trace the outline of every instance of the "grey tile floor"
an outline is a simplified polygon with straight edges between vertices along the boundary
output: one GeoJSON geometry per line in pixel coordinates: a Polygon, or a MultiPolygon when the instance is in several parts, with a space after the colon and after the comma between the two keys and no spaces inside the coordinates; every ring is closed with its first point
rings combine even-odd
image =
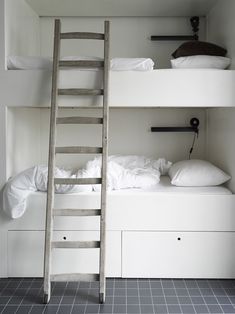
{"type": "Polygon", "coordinates": [[[105,305],[98,305],[98,283],[76,283],[72,282],[62,283],[54,283],[52,287],[52,295],[50,303],[46,306],[42,304],[42,279],[34,278],[12,278],[10,279],[0,279],[0,313],[9,314],[17,313],[26,314],[52,313],[61,314],[109,313],[110,314],[116,313],[149,314],[157,313],[162,314],[174,314],[183,313],[187,314],[196,313],[200,314],[207,313],[235,313],[235,280],[156,280],[152,279],[148,280],[144,279],[107,279],[107,295],[105,305]]]}

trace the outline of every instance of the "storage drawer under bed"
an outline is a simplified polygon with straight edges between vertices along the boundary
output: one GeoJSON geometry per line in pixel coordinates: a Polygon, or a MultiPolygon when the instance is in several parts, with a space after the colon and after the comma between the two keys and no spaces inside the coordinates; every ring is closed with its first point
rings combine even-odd
{"type": "MultiPolygon", "coordinates": [[[[41,277],[43,273],[44,241],[44,231],[8,231],[8,277],[41,277]]],[[[99,257],[99,249],[53,249],[52,260],[53,265],[52,270],[53,273],[69,273],[75,272],[88,273],[98,273],[99,257]]],[[[107,254],[106,258],[107,272],[107,276],[112,277],[121,277],[121,232],[114,231],[107,231],[107,254]]],[[[72,241],[99,240],[99,232],[95,231],[54,231],[54,240],[59,241],[72,241]]]]}
{"type": "Polygon", "coordinates": [[[122,239],[122,277],[158,278],[235,278],[235,232],[137,232],[130,232],[123,232],[122,239]]]}

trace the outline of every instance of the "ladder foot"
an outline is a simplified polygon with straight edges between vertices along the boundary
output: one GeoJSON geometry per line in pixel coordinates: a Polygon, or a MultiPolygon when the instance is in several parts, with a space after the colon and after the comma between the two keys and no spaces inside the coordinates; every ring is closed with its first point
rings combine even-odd
{"type": "Polygon", "coordinates": [[[99,296],[99,300],[100,304],[104,304],[105,302],[105,294],[104,293],[100,293],[99,296]]]}
{"type": "Polygon", "coordinates": [[[44,304],[48,304],[50,300],[50,298],[48,294],[44,294],[43,297],[43,302],[44,304]]]}

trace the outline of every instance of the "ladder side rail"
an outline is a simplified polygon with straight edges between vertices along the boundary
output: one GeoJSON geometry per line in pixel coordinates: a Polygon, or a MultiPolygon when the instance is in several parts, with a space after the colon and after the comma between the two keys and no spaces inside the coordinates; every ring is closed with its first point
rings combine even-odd
{"type": "Polygon", "coordinates": [[[104,28],[104,60],[103,83],[103,88],[104,92],[103,99],[103,116],[102,139],[102,145],[103,149],[102,160],[101,176],[102,180],[101,193],[101,207],[100,230],[100,266],[99,264],[100,272],[100,303],[105,303],[105,297],[106,283],[105,276],[106,242],[106,216],[107,194],[107,173],[108,151],[108,132],[109,110],[108,106],[109,98],[108,100],[109,88],[109,78],[110,58],[109,54],[110,46],[110,26],[109,21],[105,21],[104,28]]]}
{"type": "Polygon", "coordinates": [[[53,66],[52,81],[51,100],[50,123],[49,151],[48,162],[48,173],[47,194],[46,217],[46,230],[45,237],[44,260],[44,303],[48,303],[50,299],[51,289],[51,282],[50,278],[51,272],[51,247],[53,224],[53,218],[54,196],[54,179],[55,157],[56,126],[56,121],[58,105],[57,102],[58,90],[58,77],[60,49],[60,38],[61,24],[59,19],[55,20],[54,39],[53,66]]]}

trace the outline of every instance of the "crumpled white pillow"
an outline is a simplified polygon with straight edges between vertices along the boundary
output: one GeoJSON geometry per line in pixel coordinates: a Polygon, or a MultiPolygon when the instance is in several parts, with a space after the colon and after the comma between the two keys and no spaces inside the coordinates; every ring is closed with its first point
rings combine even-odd
{"type": "Polygon", "coordinates": [[[171,184],[177,186],[215,186],[220,185],[232,178],[220,169],[211,163],[207,161],[201,160],[184,160],[173,164],[169,171],[169,176],[171,179],[171,184]]]}

